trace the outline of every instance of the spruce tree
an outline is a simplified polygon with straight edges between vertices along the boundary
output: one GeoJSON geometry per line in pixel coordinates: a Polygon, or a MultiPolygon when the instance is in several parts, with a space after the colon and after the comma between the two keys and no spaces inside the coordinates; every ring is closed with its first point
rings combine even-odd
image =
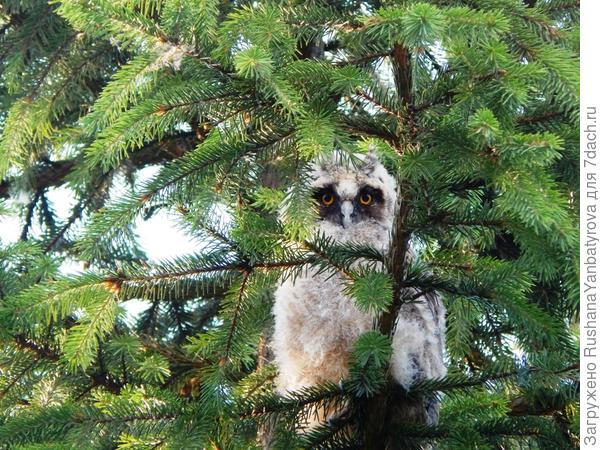
{"type": "Polygon", "coordinates": [[[578,446],[578,15],[579,0],[290,1],[141,0],[1,0],[0,11],[0,216],[18,216],[23,229],[19,241],[0,240],[0,448],[15,449],[250,449],[269,444],[278,449],[312,448],[566,449],[578,446]],[[356,342],[348,379],[280,396],[272,392],[276,370],[268,355],[273,287],[283,278],[295,276],[308,267],[345,272],[349,291],[364,308],[382,311],[376,327],[356,342]],[[392,251],[387,256],[368,246],[340,245],[310,232],[316,213],[306,179],[309,162],[336,149],[348,156],[374,149],[397,179],[404,202],[397,213],[392,251]],[[441,294],[447,308],[447,378],[420,381],[407,392],[391,382],[387,370],[392,326],[407,287],[441,294]],[[198,252],[156,263],[140,251],[135,225],[164,210],[203,245],[198,252]],[[396,420],[407,405],[433,396],[442,402],[439,425],[396,420]],[[344,405],[344,415],[308,431],[297,428],[298,417],[324,405],[344,405]],[[69,216],[57,215],[48,197],[56,188],[68,189],[75,202],[69,216]],[[132,322],[125,319],[129,300],[147,301],[147,308],[132,322]],[[386,263],[383,270],[352,270],[357,258],[386,263]],[[86,269],[68,276],[60,267],[74,261],[86,269]],[[408,264],[405,256],[410,241],[417,256],[408,264]],[[147,165],[158,168],[150,177],[138,176],[147,165]]]}

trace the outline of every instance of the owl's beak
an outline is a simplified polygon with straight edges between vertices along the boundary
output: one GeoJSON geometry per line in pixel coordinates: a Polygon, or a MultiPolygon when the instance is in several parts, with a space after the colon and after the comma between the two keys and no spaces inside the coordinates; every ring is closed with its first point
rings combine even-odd
{"type": "Polygon", "coordinates": [[[354,206],[351,201],[346,200],[342,202],[340,216],[340,220],[341,224],[344,228],[348,228],[352,223],[352,218],[355,216],[354,211],[354,206]]]}

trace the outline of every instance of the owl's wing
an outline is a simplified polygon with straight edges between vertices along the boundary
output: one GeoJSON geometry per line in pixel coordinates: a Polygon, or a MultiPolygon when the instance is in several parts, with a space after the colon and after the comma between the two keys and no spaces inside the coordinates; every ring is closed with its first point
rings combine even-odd
{"type": "Polygon", "coordinates": [[[442,377],[446,375],[446,368],[443,362],[443,354],[445,334],[445,309],[441,300],[437,294],[427,294],[402,305],[398,317],[392,342],[393,352],[391,367],[392,373],[396,381],[407,390],[417,380],[442,377]]]}
{"type": "MultiPolygon", "coordinates": [[[[402,306],[399,313],[392,342],[393,352],[391,364],[391,371],[395,381],[408,390],[417,380],[444,377],[447,371],[443,361],[443,354],[445,335],[445,309],[441,300],[437,294],[426,294],[402,306]]],[[[439,402],[435,399],[426,398],[424,399],[415,399],[413,405],[404,405],[401,416],[396,420],[415,420],[423,416],[428,424],[436,424],[438,420],[439,402]]],[[[415,295],[414,291],[405,296],[411,298],[415,295]]]]}

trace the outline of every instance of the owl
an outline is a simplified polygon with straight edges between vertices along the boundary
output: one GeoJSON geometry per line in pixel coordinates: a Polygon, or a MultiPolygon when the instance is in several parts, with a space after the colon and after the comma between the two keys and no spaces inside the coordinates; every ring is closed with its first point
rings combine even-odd
{"type": "MultiPolygon", "coordinates": [[[[281,395],[328,381],[336,383],[348,375],[349,357],[356,339],[362,334],[373,329],[376,317],[357,308],[351,298],[344,294],[344,284],[340,274],[323,273],[309,269],[307,273],[294,279],[285,280],[276,290],[273,310],[274,328],[271,346],[279,373],[275,387],[281,395]]],[[[388,250],[398,196],[395,180],[380,162],[374,152],[359,156],[358,163],[343,162],[338,153],[327,159],[313,164],[310,178],[319,216],[314,230],[338,243],[352,242],[374,246],[384,252],[388,250]]],[[[407,390],[418,379],[442,377],[447,373],[443,360],[445,311],[441,301],[434,295],[419,297],[416,292],[407,292],[407,298],[415,297],[401,307],[392,338],[393,353],[390,368],[393,379],[407,390]]],[[[431,423],[437,420],[437,407],[429,405],[427,409],[427,421],[431,423]]]]}

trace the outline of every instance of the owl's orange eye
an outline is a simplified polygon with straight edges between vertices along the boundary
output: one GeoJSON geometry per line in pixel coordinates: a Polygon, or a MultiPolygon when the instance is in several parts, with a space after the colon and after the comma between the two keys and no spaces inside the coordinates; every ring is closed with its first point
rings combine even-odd
{"type": "Polygon", "coordinates": [[[331,206],[334,202],[335,198],[334,197],[331,193],[324,193],[321,198],[321,202],[326,206],[331,206]]]}
{"type": "Polygon", "coordinates": [[[359,199],[360,204],[367,206],[371,204],[373,200],[373,196],[367,193],[362,193],[359,199]]]}

